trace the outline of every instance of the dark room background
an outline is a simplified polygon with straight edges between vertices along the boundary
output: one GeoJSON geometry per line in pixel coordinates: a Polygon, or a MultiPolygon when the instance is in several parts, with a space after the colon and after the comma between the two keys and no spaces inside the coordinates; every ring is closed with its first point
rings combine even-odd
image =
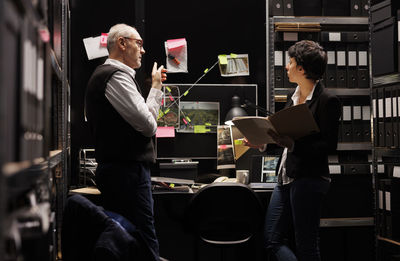
{"type": "Polygon", "coordinates": [[[104,62],[105,58],[101,58],[88,61],[82,39],[89,37],[95,37],[107,32],[111,26],[117,23],[125,23],[136,27],[144,40],[144,46],[146,53],[138,74],[138,80],[142,87],[147,87],[144,83],[145,78],[150,76],[152,66],[154,61],[160,64],[165,64],[164,42],[169,39],[186,38],[188,54],[188,73],[169,73],[167,83],[193,83],[202,75],[204,70],[216,62],[219,54],[244,53],[249,55],[250,69],[250,76],[222,78],[216,66],[199,83],[219,84],[226,83],[250,83],[258,85],[258,104],[265,108],[266,100],[266,28],[265,1],[214,0],[194,1],[172,0],[167,1],[143,0],[130,1],[126,0],[103,1],[85,0],[71,0],[71,40],[70,44],[71,52],[71,130],[72,184],[77,183],[79,149],[92,147],[92,143],[89,137],[87,124],[84,120],[84,96],[86,85],[91,74],[97,66],[104,62]]]}

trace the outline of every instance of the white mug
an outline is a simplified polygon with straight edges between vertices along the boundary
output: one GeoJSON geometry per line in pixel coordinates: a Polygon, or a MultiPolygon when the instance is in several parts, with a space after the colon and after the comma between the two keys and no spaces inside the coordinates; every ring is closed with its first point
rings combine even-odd
{"type": "Polygon", "coordinates": [[[249,170],[236,170],[236,178],[238,183],[247,184],[249,183],[249,170]]]}

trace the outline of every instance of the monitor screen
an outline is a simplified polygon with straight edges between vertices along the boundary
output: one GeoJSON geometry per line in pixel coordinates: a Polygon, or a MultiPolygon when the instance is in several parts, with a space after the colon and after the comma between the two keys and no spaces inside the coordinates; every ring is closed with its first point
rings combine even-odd
{"type": "Polygon", "coordinates": [[[280,156],[264,156],[262,162],[262,173],[261,178],[262,176],[262,182],[275,182],[277,181],[276,170],[277,165],[279,161],[280,156]]]}

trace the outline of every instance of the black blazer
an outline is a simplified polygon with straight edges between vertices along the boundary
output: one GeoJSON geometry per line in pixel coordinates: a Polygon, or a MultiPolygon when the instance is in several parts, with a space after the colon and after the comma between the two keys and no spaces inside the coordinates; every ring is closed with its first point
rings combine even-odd
{"type": "MultiPolygon", "coordinates": [[[[339,119],[341,114],[341,107],[339,99],[334,95],[327,92],[320,82],[316,86],[311,100],[305,101],[311,111],[318,126],[319,126],[320,132],[303,137],[295,141],[293,152],[288,152],[286,162],[286,175],[292,178],[309,177],[317,177],[322,176],[329,177],[328,154],[336,151],[338,138],[339,119]]],[[[292,94],[287,96],[289,97],[285,107],[293,106],[292,94]]],[[[278,171],[280,164],[278,164],[277,171],[278,171]]]]}

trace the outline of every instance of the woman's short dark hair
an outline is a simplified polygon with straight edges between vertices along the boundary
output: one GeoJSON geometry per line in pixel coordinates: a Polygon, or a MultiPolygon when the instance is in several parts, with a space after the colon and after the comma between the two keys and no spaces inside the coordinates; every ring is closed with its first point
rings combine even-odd
{"type": "Polygon", "coordinates": [[[310,79],[317,80],[321,79],[326,70],[327,60],[327,55],[323,48],[317,43],[313,41],[307,40],[303,40],[296,43],[289,48],[288,53],[290,57],[295,59],[297,65],[302,66],[305,72],[306,78],[310,79]]]}

